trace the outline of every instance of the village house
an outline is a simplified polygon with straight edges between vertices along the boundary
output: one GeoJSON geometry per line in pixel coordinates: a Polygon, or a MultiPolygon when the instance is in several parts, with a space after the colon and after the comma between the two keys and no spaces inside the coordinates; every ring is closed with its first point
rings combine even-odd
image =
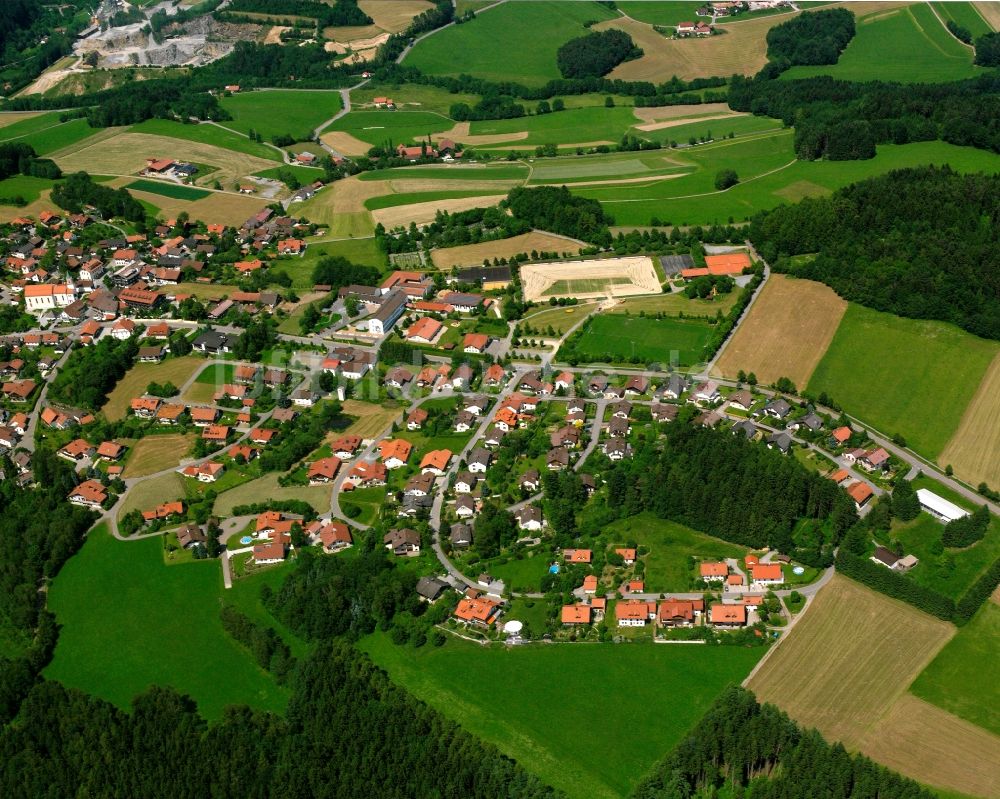
{"type": "Polygon", "coordinates": [[[751,579],[754,588],[759,589],[784,583],[784,578],[781,565],[780,563],[759,563],[751,568],[751,579]]]}
{"type": "Polygon", "coordinates": [[[415,530],[408,528],[392,530],[383,536],[383,542],[386,548],[397,556],[414,556],[419,554],[421,545],[420,534],[415,530]]]}
{"type": "Polygon", "coordinates": [[[657,611],[656,621],[659,626],[668,628],[692,626],[703,611],[705,602],[701,599],[687,600],[669,598],[660,602],[657,611]]]}
{"type": "Polygon", "coordinates": [[[183,475],[195,479],[201,482],[209,483],[214,482],[220,478],[225,471],[225,467],[222,463],[214,462],[207,462],[200,465],[190,465],[178,471],[183,475]]]}
{"type": "Polygon", "coordinates": [[[459,494],[469,494],[474,491],[478,483],[478,478],[470,472],[466,471],[462,471],[457,474],[454,486],[455,492],[459,494]]]}
{"type": "Polygon", "coordinates": [[[341,466],[341,462],[339,458],[335,456],[320,459],[309,464],[307,472],[307,478],[310,485],[319,485],[329,483],[335,480],[341,466]]]}
{"type": "Polygon", "coordinates": [[[711,605],[709,612],[709,623],[715,627],[724,628],[732,628],[745,626],[747,622],[747,606],[743,604],[727,604],[715,603],[711,605]]]}
{"type": "Polygon", "coordinates": [[[564,605],[561,609],[561,620],[562,624],[567,626],[580,625],[589,625],[591,622],[592,609],[590,605],[584,604],[576,604],[572,605],[564,605]]]}
{"type": "Polygon", "coordinates": [[[502,611],[501,603],[488,597],[476,594],[472,597],[462,597],[452,614],[459,622],[469,625],[484,627],[488,627],[494,624],[502,611]]]}
{"type": "Polygon", "coordinates": [[[652,601],[634,600],[621,600],[615,604],[615,615],[618,627],[644,627],[648,622],[656,617],[656,603],[652,601]]]}
{"type": "Polygon", "coordinates": [[[699,572],[702,580],[707,583],[721,581],[725,579],[729,572],[728,565],[724,562],[702,562],[699,566],[699,572]]]}
{"type": "Polygon", "coordinates": [[[402,439],[386,439],[379,443],[380,458],[387,469],[392,470],[405,466],[412,451],[412,444],[402,439]]]}
{"type": "Polygon", "coordinates": [[[406,424],[409,431],[415,431],[421,429],[423,425],[427,420],[429,416],[428,412],[422,408],[417,407],[413,409],[407,416],[406,424]]]}
{"type": "Polygon", "coordinates": [[[95,510],[101,510],[103,503],[107,501],[108,497],[107,491],[104,487],[98,480],[91,479],[83,482],[76,486],[70,493],[68,498],[71,503],[91,508],[95,510]]]}
{"type": "Polygon", "coordinates": [[[351,470],[349,477],[354,485],[361,487],[368,487],[383,486],[386,484],[387,472],[386,467],[381,463],[376,462],[360,461],[351,470]]]}
{"type": "Polygon", "coordinates": [[[331,553],[344,550],[352,546],[353,540],[348,526],[341,522],[316,519],[304,528],[305,533],[313,543],[321,546],[324,552],[331,553]]]}
{"type": "Polygon", "coordinates": [[[513,513],[520,529],[525,530],[536,531],[541,530],[545,523],[544,522],[541,508],[532,505],[528,505],[521,508],[513,513]]]}
{"type": "Polygon", "coordinates": [[[446,448],[439,450],[432,450],[425,454],[420,463],[419,468],[422,474],[431,474],[439,477],[443,475],[447,469],[452,457],[452,452],[446,448]]]}

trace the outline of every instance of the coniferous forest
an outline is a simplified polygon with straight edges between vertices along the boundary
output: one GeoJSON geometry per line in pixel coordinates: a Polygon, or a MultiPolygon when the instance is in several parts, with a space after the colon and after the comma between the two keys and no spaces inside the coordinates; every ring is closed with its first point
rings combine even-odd
{"type": "Polygon", "coordinates": [[[896,171],[842,188],[829,197],[808,199],[759,214],[751,223],[750,236],[764,258],[778,270],[829,284],[843,298],[901,316],[950,322],[984,338],[1000,339],[1000,236],[995,199],[1000,190],[1000,177],[980,174],[960,175],[948,168],[922,167],[896,171]],[[815,258],[792,264],[785,256],[818,252],[815,258]]]}

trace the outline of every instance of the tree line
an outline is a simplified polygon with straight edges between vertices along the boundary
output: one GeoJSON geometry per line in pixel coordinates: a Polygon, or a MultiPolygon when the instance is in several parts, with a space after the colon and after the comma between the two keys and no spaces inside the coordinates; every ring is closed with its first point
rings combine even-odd
{"type": "Polygon", "coordinates": [[[771,704],[759,704],[752,692],[734,685],[721,694],[694,728],[632,793],[632,799],[689,799],[696,796],[751,796],[755,799],[811,799],[822,796],[826,799],[934,799],[934,794],[917,783],[860,755],[848,753],[840,743],[828,744],[816,730],[802,730],[784,713],[771,704]]]}
{"type": "Polygon", "coordinates": [[[533,228],[537,228],[583,240],[602,247],[610,246],[612,239],[608,226],[613,224],[613,219],[605,213],[598,201],[573,195],[567,187],[543,186],[534,188],[514,187],[500,206],[509,210],[515,218],[525,221],[533,228]]]}
{"type": "Polygon", "coordinates": [[[230,12],[246,12],[266,14],[272,16],[300,16],[316,19],[319,27],[362,26],[374,24],[374,20],[359,8],[356,0],[337,0],[332,5],[314,0],[232,0],[223,14],[230,12]]]}
{"type": "Polygon", "coordinates": [[[62,174],[58,166],[50,159],[39,158],[33,147],[26,143],[13,142],[0,145],[0,181],[17,174],[49,179],[58,179],[62,174]]]}
{"type": "Polygon", "coordinates": [[[758,214],[752,220],[749,236],[765,259],[781,271],[826,283],[846,299],[902,316],[947,321],[983,338],[1000,339],[1000,227],[986,221],[996,218],[994,198],[1000,189],[1000,175],[959,175],[949,168],[927,166],[896,171],[850,185],[825,198],[813,198],[758,214]],[[787,256],[815,252],[817,257],[794,264],[787,256]]]}

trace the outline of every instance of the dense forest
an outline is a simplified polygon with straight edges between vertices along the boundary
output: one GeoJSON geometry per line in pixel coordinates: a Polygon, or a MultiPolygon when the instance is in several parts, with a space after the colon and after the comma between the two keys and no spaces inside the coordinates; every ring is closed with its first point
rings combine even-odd
{"type": "Polygon", "coordinates": [[[45,69],[71,51],[75,35],[89,24],[91,3],[80,0],[70,0],[54,5],[44,0],[3,0],[0,16],[0,85],[5,85],[4,94],[12,94],[27,84],[45,69]]]}
{"type": "Polygon", "coordinates": [[[314,285],[329,285],[334,293],[341,287],[353,284],[364,285],[374,285],[378,282],[380,274],[379,270],[373,266],[359,265],[354,264],[342,256],[329,256],[319,259],[313,269],[311,278],[314,285]]]}
{"type": "Polygon", "coordinates": [[[750,237],[764,258],[778,270],[827,283],[844,298],[897,315],[950,322],[974,334],[1000,340],[1000,221],[995,201],[1000,188],[1000,176],[958,175],[949,168],[922,167],[896,171],[842,188],[829,197],[809,199],[759,214],[751,221],[750,237]],[[794,263],[785,256],[817,252],[816,258],[794,263]]]}
{"type": "Polygon", "coordinates": [[[810,563],[832,560],[832,550],[841,536],[857,519],[853,503],[833,482],[807,469],[796,459],[739,436],[694,426],[681,419],[666,426],[665,438],[638,447],[633,458],[613,464],[604,475],[608,488],[607,506],[623,518],[647,511],[725,540],[754,548],[770,547],[810,563]],[[792,535],[803,519],[823,521],[829,525],[829,537],[809,545],[817,551],[809,551],[792,535]]]}
{"type": "Polygon", "coordinates": [[[138,345],[133,337],[123,341],[106,337],[93,346],[78,346],[71,354],[49,386],[49,398],[84,410],[97,411],[105,403],[107,396],[132,365],[138,353],[138,345]]]}
{"type": "Polygon", "coordinates": [[[115,217],[139,223],[145,219],[145,210],[126,188],[113,189],[94,182],[90,175],[85,172],[78,172],[68,176],[65,180],[55,185],[51,192],[51,199],[57,206],[73,213],[80,213],[88,206],[94,209],[104,220],[115,217]]]}
{"type": "Polygon", "coordinates": [[[354,26],[373,25],[373,20],[358,7],[357,0],[337,0],[332,5],[314,0],[232,0],[226,8],[226,12],[249,12],[288,17],[299,16],[316,19],[319,27],[354,26]]]}
{"type": "Polygon", "coordinates": [[[513,188],[501,205],[507,208],[515,218],[526,221],[532,228],[537,228],[583,240],[602,247],[610,246],[612,239],[608,226],[613,224],[613,219],[605,213],[598,201],[573,195],[566,187],[542,186],[533,188],[519,187],[513,188]]]}
{"type": "Polygon", "coordinates": [[[557,52],[557,65],[563,78],[594,78],[606,75],[622,62],[639,58],[644,54],[625,31],[613,29],[603,31],[590,33],[584,36],[570,40],[560,47],[557,52]]]}
{"type": "Polygon", "coordinates": [[[774,26],[768,31],[766,39],[768,47],[767,53],[769,61],[785,68],[795,65],[817,65],[836,64],[841,53],[855,35],[855,22],[853,12],[844,8],[803,13],[784,23],[774,26]]]}
{"type": "Polygon", "coordinates": [[[529,232],[533,226],[525,220],[505,213],[496,206],[457,212],[437,211],[433,222],[420,229],[413,225],[406,229],[389,234],[381,224],[376,226],[375,235],[380,247],[384,252],[391,253],[414,251],[421,248],[428,251],[436,247],[451,247],[507,238],[529,232]]]}
{"type": "Polygon", "coordinates": [[[934,799],[934,794],[913,781],[887,769],[862,756],[849,754],[840,743],[828,744],[816,730],[802,730],[784,713],[772,705],[760,705],[750,691],[732,686],[720,696],[697,725],[633,792],[632,799],[689,799],[696,796],[745,796],[759,799],[934,799]]]}
{"type": "Polygon", "coordinates": [[[58,166],[50,159],[39,159],[34,149],[30,144],[15,142],[0,145],[0,180],[19,174],[51,179],[58,179],[62,173],[58,166]]]}

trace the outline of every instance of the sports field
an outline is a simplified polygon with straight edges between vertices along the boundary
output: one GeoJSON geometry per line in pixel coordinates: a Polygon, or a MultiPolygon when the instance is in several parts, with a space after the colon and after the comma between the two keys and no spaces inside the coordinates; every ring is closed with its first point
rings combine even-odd
{"type": "Polygon", "coordinates": [[[170,382],[179,387],[204,363],[202,358],[192,355],[175,358],[169,358],[158,364],[137,364],[131,368],[115,387],[103,408],[104,415],[113,422],[124,417],[128,410],[132,399],[143,395],[149,382],[165,383],[170,382]]]}
{"type": "Polygon", "coordinates": [[[777,705],[804,726],[817,728],[829,741],[842,741],[848,749],[858,750],[922,782],[973,796],[990,797],[1000,777],[1000,739],[962,720],[906,694],[906,689],[953,635],[955,627],[838,575],[817,595],[805,615],[747,684],[760,699],[777,705]]]}
{"type": "Polygon", "coordinates": [[[507,258],[523,253],[539,252],[578,253],[581,247],[588,246],[583,242],[577,241],[541,231],[535,231],[505,239],[442,249],[434,249],[430,255],[434,264],[438,269],[449,269],[453,266],[481,266],[486,259],[507,258]]]}
{"type": "Polygon", "coordinates": [[[784,80],[830,74],[839,79],[857,81],[878,80],[908,83],[961,80],[982,73],[982,68],[973,66],[973,49],[962,44],[950,34],[929,4],[917,3],[891,11],[877,11],[866,14],[857,13],[856,35],[841,55],[837,64],[829,66],[795,66],[781,75],[784,80]]]}
{"type": "Polygon", "coordinates": [[[816,395],[824,391],[848,412],[888,435],[902,434],[910,447],[928,457],[937,458],[955,432],[983,377],[1000,348],[997,343],[978,338],[942,322],[908,319],[850,304],[825,354],[816,367],[808,384],[809,392],[816,395]]]}
{"type": "Polygon", "coordinates": [[[910,690],[917,696],[1000,736],[1000,681],[995,679],[994,668],[1000,660],[1000,606],[988,600],[968,624],[945,646],[931,663],[916,679],[910,690]]]}
{"type": "Polygon", "coordinates": [[[993,487],[1000,486],[1000,351],[992,362],[960,421],[958,428],[939,456],[941,464],[951,464],[958,475],[974,486],[984,482],[993,487]]]}
{"type": "Polygon", "coordinates": [[[342,107],[339,91],[293,91],[270,90],[266,91],[246,91],[220,99],[220,104],[233,118],[219,124],[245,134],[252,130],[262,135],[267,142],[275,136],[287,134],[302,139],[308,138],[314,129],[338,112],[342,107]]]}
{"type": "Polygon", "coordinates": [[[359,644],[392,678],[435,708],[493,744],[572,799],[615,799],[627,795],[649,768],[680,740],[724,686],[739,681],[759,658],[763,650],[726,647],[627,645],[559,645],[485,649],[459,640],[449,640],[444,647],[414,650],[395,646],[383,634],[375,634],[359,644]]]}
{"type": "Polygon", "coordinates": [[[735,378],[739,371],[754,372],[761,383],[768,384],[787,376],[797,387],[804,388],[835,334],[848,304],[826,285],[813,281],[793,279],[778,273],[769,278],[749,313],[725,347],[715,366],[722,377],[735,378]]]}
{"type": "Polygon", "coordinates": [[[525,300],[538,301],[554,296],[572,296],[582,299],[600,296],[624,296],[636,294],[656,293],[660,291],[660,283],[650,256],[634,256],[603,259],[525,264],[519,269],[525,300]]]}
{"type": "Polygon", "coordinates": [[[210,196],[211,192],[202,189],[161,181],[141,179],[127,184],[125,188],[130,190],[161,195],[173,199],[188,201],[195,201],[210,196]]]}
{"type": "Polygon", "coordinates": [[[712,327],[707,322],[696,319],[667,318],[663,319],[615,314],[595,314],[584,326],[582,335],[574,349],[582,362],[614,362],[636,358],[640,362],[689,366],[699,362],[705,345],[712,334],[712,327]]]}
{"type": "Polygon", "coordinates": [[[124,478],[142,477],[159,471],[177,466],[182,459],[186,457],[195,440],[194,434],[169,434],[167,435],[150,435],[141,439],[134,444],[123,473],[124,478]]]}
{"type": "Polygon", "coordinates": [[[119,543],[102,524],[91,532],[82,550],[65,565],[49,591],[48,602],[61,627],[58,644],[45,676],[128,708],[133,697],[153,685],[168,685],[196,699],[201,713],[209,719],[219,719],[226,705],[249,704],[260,709],[283,712],[289,694],[253,663],[250,655],[224,632],[218,614],[223,591],[218,562],[202,561],[165,566],[161,537],[119,543]]]}
{"type": "Polygon", "coordinates": [[[421,41],[403,61],[404,65],[416,67],[427,74],[440,75],[463,73],[496,82],[511,81],[533,86],[561,77],[556,64],[556,52],[563,43],[588,33],[583,23],[613,18],[616,13],[595,2],[547,2],[506,3],[483,13],[470,22],[448,28],[421,41]]]}

